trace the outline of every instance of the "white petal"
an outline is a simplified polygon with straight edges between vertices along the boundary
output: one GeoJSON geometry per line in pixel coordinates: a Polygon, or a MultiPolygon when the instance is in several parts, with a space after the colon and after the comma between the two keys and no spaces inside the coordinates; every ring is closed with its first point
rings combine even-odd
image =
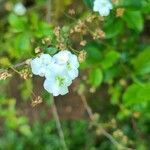
{"type": "Polygon", "coordinates": [[[17,3],[14,7],[14,11],[16,14],[21,16],[25,14],[26,13],[26,9],[24,5],[21,3],[17,3]]]}
{"type": "Polygon", "coordinates": [[[36,58],[31,61],[31,65],[32,73],[36,75],[39,75],[40,64],[41,62],[39,58],[36,58]]]}
{"type": "Polygon", "coordinates": [[[77,69],[73,69],[67,73],[69,74],[69,75],[72,80],[76,78],[76,76],[77,78],[79,73],[77,69]]]}
{"type": "Polygon", "coordinates": [[[98,11],[101,16],[108,16],[110,12],[110,11],[113,7],[111,2],[108,0],[95,0],[94,3],[94,5],[93,10],[97,12],[98,11]]]}
{"type": "Polygon", "coordinates": [[[61,51],[53,56],[54,59],[57,64],[63,64],[67,63],[67,62],[69,58],[69,51],[64,50],[66,51],[61,51]]]}
{"type": "Polygon", "coordinates": [[[55,85],[55,80],[54,82],[53,78],[49,78],[51,79],[46,79],[44,82],[44,87],[49,93],[53,93],[53,88],[55,85]]]}
{"type": "Polygon", "coordinates": [[[69,92],[67,87],[64,87],[60,89],[60,95],[64,95],[68,93],[69,92]]]}
{"type": "Polygon", "coordinates": [[[78,59],[76,55],[72,55],[70,59],[71,66],[72,64],[73,66],[78,68],[79,67],[79,63],[78,59]]]}

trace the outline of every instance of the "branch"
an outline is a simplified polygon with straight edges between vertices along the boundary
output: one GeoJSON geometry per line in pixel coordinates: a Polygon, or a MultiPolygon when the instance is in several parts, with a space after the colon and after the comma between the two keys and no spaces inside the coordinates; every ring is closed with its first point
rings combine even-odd
{"type": "MultiPolygon", "coordinates": [[[[119,143],[119,142],[115,140],[113,136],[106,131],[103,127],[100,127],[101,130],[103,135],[108,138],[111,142],[113,144],[119,149],[124,150],[133,150],[135,149],[125,147],[119,143]]],[[[86,97],[82,94],[80,94],[81,99],[86,110],[88,114],[91,121],[94,121],[94,116],[93,118],[94,115],[90,107],[87,102],[86,97]]]]}
{"type": "Polygon", "coordinates": [[[53,102],[52,106],[52,110],[53,116],[56,122],[56,126],[59,134],[62,145],[64,150],[67,150],[67,148],[65,140],[63,131],[61,125],[57,110],[54,99],[53,95],[52,98],[52,104],[53,102]]]}
{"type": "Polygon", "coordinates": [[[27,65],[29,65],[31,60],[32,59],[28,59],[15,65],[11,66],[6,69],[0,69],[0,72],[7,71],[12,68],[16,68],[15,69],[22,66],[27,65]]]}

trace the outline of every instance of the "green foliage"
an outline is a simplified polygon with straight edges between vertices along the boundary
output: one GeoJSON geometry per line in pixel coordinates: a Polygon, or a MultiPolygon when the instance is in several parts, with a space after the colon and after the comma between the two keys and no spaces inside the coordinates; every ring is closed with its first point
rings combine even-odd
{"type": "Polygon", "coordinates": [[[137,31],[142,31],[143,30],[144,22],[143,24],[143,19],[142,15],[140,11],[127,10],[125,13],[124,18],[127,23],[128,27],[137,31]]]}
{"type": "Polygon", "coordinates": [[[85,4],[89,7],[92,8],[93,6],[93,0],[84,0],[85,4]]]}
{"type": "Polygon", "coordinates": [[[116,63],[120,56],[119,57],[120,54],[116,51],[109,51],[111,52],[107,52],[106,56],[104,57],[101,63],[101,64],[104,69],[108,69],[114,65],[116,63]]]}
{"type": "Polygon", "coordinates": [[[124,94],[123,98],[125,105],[130,106],[132,106],[134,104],[140,104],[150,101],[150,91],[149,93],[150,89],[150,83],[146,83],[141,85],[136,84],[132,84],[131,87],[130,85],[124,94]]]}
{"type": "Polygon", "coordinates": [[[135,70],[135,73],[142,75],[149,73],[150,73],[150,47],[149,47],[145,49],[140,53],[139,54],[137,57],[132,60],[132,63],[135,70]]]}
{"type": "Polygon", "coordinates": [[[99,68],[95,68],[91,70],[89,74],[89,81],[92,86],[96,88],[97,87],[101,84],[103,79],[103,75],[101,69],[99,68]]]}
{"type": "MultiPolygon", "coordinates": [[[[61,150],[62,147],[55,123],[50,114],[50,108],[53,102],[52,97],[42,89],[43,81],[36,77],[25,80],[21,79],[21,83],[15,73],[9,67],[14,64],[39,55],[40,52],[34,53],[35,48],[39,48],[41,52],[53,55],[59,51],[62,46],[78,55],[83,50],[87,53],[86,60],[80,64],[80,76],[74,84],[69,96],[66,95],[65,99],[73,99],[71,108],[76,108],[75,99],[80,100],[79,96],[73,97],[78,92],[81,96],[84,92],[93,111],[100,115],[100,121],[101,125],[117,139],[119,143],[123,143],[124,146],[128,146],[138,150],[148,150],[150,146],[149,140],[150,126],[149,128],[150,112],[150,65],[149,28],[150,0],[119,0],[119,3],[113,4],[113,8],[109,16],[105,17],[103,21],[99,21],[99,13],[93,12],[92,8],[94,0],[85,0],[81,1],[77,0],[58,0],[52,1],[51,20],[50,24],[46,22],[47,17],[47,0],[42,0],[32,1],[24,0],[27,10],[26,14],[22,16],[18,16],[9,7],[16,3],[16,0],[4,1],[5,10],[1,10],[3,6],[0,0],[0,63],[1,69],[8,68],[13,77],[0,82],[0,149],[25,150],[23,149],[50,150],[61,150]],[[42,97],[43,103],[35,108],[31,108],[31,100],[35,98],[32,97],[34,90],[36,91],[37,95],[42,97]],[[79,20],[85,24],[86,32],[84,33],[82,27],[80,32],[75,33],[71,33],[71,30],[78,25],[79,20]],[[96,39],[92,36],[97,28],[105,32],[105,38],[96,39]],[[114,131],[120,129],[128,138],[119,137],[122,133],[118,135],[114,134],[114,131]],[[123,8],[124,12],[122,16],[116,17],[117,8],[123,8]],[[60,35],[58,39],[54,28],[60,26],[60,35]],[[68,9],[75,9],[75,14],[68,14],[68,9]],[[87,21],[87,16],[89,17],[94,15],[92,22],[87,21]],[[85,40],[88,44],[80,46],[80,42],[85,40]],[[116,123],[114,129],[113,124],[110,120],[115,118],[116,123]],[[19,85],[16,85],[15,79],[19,85]]],[[[114,146],[106,138],[102,136],[101,131],[91,127],[90,121],[85,119],[75,120],[69,120],[68,118],[61,121],[68,149],[73,150],[79,149],[94,150],[115,150],[114,146]]],[[[64,115],[68,112],[68,108],[65,103],[64,115]]],[[[70,118],[73,112],[69,112],[70,118]]],[[[20,71],[22,67],[16,69],[20,71]]]]}

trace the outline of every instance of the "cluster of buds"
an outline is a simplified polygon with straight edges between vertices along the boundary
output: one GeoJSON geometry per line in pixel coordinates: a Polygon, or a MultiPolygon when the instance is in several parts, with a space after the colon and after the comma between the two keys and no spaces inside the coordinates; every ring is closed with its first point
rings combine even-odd
{"type": "Polygon", "coordinates": [[[91,23],[93,22],[96,17],[95,15],[90,15],[86,18],[86,22],[91,23]]]}
{"type": "Polygon", "coordinates": [[[105,37],[105,32],[100,29],[96,29],[93,34],[93,38],[94,40],[99,39],[104,39],[105,37]]]}
{"type": "Polygon", "coordinates": [[[26,80],[27,79],[31,77],[32,77],[32,75],[29,70],[30,69],[25,68],[27,69],[24,69],[19,72],[21,77],[22,78],[26,80]]]}
{"type": "Polygon", "coordinates": [[[56,37],[57,43],[58,43],[56,47],[61,50],[66,49],[66,44],[64,43],[64,39],[61,35],[61,31],[60,27],[56,27],[54,30],[54,33],[56,37]]]}
{"type": "Polygon", "coordinates": [[[39,96],[37,96],[34,101],[33,99],[31,104],[32,106],[33,107],[34,107],[41,103],[42,103],[42,98],[39,96]]]}
{"type": "Polygon", "coordinates": [[[69,9],[68,13],[71,15],[75,15],[75,10],[73,9],[69,9]]]}
{"type": "Polygon", "coordinates": [[[46,45],[44,44],[49,45],[51,44],[51,39],[48,37],[44,37],[46,38],[42,39],[42,44],[46,45]]]}
{"type": "Polygon", "coordinates": [[[124,134],[120,129],[119,129],[115,131],[114,130],[113,135],[116,139],[121,140],[122,143],[126,145],[127,144],[129,143],[129,140],[127,136],[125,135],[124,134]]]}
{"type": "Polygon", "coordinates": [[[77,24],[75,25],[73,29],[72,28],[70,32],[71,34],[76,33],[82,33],[83,35],[86,34],[87,30],[86,31],[86,26],[84,21],[79,20],[77,24]]]}
{"type": "Polygon", "coordinates": [[[117,8],[116,11],[116,17],[122,17],[124,15],[125,9],[123,8],[117,8]]]}
{"type": "Polygon", "coordinates": [[[82,50],[82,52],[81,50],[78,56],[79,63],[80,61],[81,63],[85,61],[87,54],[88,53],[84,50],[82,50]]]}
{"type": "Polygon", "coordinates": [[[5,72],[0,72],[0,80],[5,80],[13,75],[7,72],[9,71],[3,71],[5,72]]]}

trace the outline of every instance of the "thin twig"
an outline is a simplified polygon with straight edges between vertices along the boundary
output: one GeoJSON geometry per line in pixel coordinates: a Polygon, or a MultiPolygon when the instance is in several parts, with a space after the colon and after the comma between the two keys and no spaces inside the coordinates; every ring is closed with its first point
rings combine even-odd
{"type": "Polygon", "coordinates": [[[63,131],[61,125],[59,117],[57,110],[57,108],[55,104],[54,98],[52,95],[52,102],[53,102],[52,106],[52,110],[53,116],[56,122],[57,129],[59,134],[62,145],[64,150],[65,150],[69,149],[67,148],[65,140],[63,131]]]}
{"type": "MultiPolygon", "coordinates": [[[[101,131],[103,135],[109,139],[112,143],[113,144],[119,149],[122,150],[134,150],[134,149],[126,147],[125,147],[119,143],[119,142],[114,139],[112,135],[108,133],[105,129],[101,127],[101,131]]],[[[94,117],[92,110],[88,104],[86,98],[83,94],[80,94],[81,99],[86,110],[88,114],[91,121],[93,121],[93,117],[94,119],[93,115],[94,117]]]]}
{"type": "Polygon", "coordinates": [[[31,60],[32,59],[28,59],[15,65],[11,66],[6,69],[0,69],[0,72],[9,71],[7,70],[11,69],[16,72],[16,68],[26,65],[30,65],[29,64],[31,60]]]}

